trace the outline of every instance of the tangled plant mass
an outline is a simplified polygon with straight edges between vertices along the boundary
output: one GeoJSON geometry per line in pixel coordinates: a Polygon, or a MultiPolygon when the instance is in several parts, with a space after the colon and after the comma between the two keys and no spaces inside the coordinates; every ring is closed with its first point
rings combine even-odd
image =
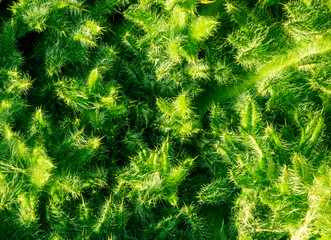
{"type": "Polygon", "coordinates": [[[330,142],[331,105],[330,98],[331,4],[329,0],[66,0],[0,0],[0,239],[51,239],[196,240],[200,239],[279,240],[326,240],[331,238],[331,175],[330,142]]]}

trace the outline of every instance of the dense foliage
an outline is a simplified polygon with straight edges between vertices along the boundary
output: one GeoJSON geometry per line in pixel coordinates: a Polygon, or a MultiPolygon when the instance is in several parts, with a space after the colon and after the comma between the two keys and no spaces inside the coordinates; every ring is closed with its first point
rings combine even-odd
{"type": "Polygon", "coordinates": [[[330,0],[122,0],[0,0],[0,239],[165,239],[253,239],[288,239],[297,240],[330,239],[331,227],[331,166],[330,162],[331,74],[331,4],[330,0]]]}

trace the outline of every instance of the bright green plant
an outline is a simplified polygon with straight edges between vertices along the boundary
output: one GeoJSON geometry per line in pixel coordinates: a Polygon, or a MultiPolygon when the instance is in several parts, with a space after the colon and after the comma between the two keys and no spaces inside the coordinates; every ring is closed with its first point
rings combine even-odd
{"type": "Polygon", "coordinates": [[[306,240],[329,239],[331,230],[330,99],[330,10],[331,6],[329,0],[132,0],[0,0],[0,239],[188,239],[279,239],[306,240]]]}

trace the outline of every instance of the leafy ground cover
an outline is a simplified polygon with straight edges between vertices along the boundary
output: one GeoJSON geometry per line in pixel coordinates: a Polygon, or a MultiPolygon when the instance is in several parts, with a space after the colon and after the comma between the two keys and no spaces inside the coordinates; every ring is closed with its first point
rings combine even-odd
{"type": "Polygon", "coordinates": [[[302,240],[331,239],[331,188],[330,133],[331,105],[330,100],[331,4],[329,0],[131,0],[0,0],[0,239],[179,239],[302,240]]]}

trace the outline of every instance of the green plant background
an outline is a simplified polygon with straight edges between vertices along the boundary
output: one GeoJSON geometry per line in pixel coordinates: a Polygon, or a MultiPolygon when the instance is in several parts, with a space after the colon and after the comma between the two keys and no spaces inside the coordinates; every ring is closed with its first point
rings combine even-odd
{"type": "Polygon", "coordinates": [[[330,136],[331,108],[330,99],[331,0],[236,0],[20,0],[0,0],[0,239],[222,239],[263,239],[296,240],[331,239],[331,205],[330,136]]]}

